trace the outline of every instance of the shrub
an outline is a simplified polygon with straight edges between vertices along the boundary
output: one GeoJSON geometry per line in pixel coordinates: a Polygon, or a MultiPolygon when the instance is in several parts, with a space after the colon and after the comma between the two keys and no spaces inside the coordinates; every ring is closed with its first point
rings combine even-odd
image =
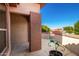
{"type": "Polygon", "coordinates": [[[74,25],[74,34],[75,34],[79,35],[79,21],[77,21],[74,25]]]}
{"type": "Polygon", "coordinates": [[[50,28],[48,26],[44,25],[42,25],[42,32],[50,32],[50,28]]]}
{"type": "Polygon", "coordinates": [[[66,31],[68,33],[73,33],[73,27],[71,26],[67,26],[63,28],[65,32],[66,31]]]}

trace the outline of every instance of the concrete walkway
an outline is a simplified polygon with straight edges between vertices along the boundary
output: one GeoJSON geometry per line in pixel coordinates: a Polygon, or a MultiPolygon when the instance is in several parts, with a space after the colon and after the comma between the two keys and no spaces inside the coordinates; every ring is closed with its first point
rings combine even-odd
{"type": "MultiPolygon", "coordinates": [[[[28,52],[28,47],[27,49],[23,49],[23,48],[22,46],[19,50],[17,47],[17,51],[15,48],[15,51],[12,51],[12,54],[10,55],[15,56],[49,56],[49,51],[55,49],[52,47],[48,46],[49,40],[47,39],[42,39],[42,49],[38,51],[32,52],[28,52]]],[[[58,50],[62,52],[64,56],[75,56],[77,55],[71,52],[67,49],[65,47],[65,51],[63,51],[63,48],[59,47],[58,50]]],[[[25,47],[24,46],[24,48],[25,48],[25,47]]]]}

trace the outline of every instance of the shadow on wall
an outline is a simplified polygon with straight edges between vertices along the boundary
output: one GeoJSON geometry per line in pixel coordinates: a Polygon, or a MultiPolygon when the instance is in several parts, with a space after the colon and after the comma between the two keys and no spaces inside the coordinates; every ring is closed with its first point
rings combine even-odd
{"type": "Polygon", "coordinates": [[[63,45],[70,50],[72,52],[78,55],[79,57],[79,44],[78,44],[72,43],[74,44],[71,44],[63,45]]]}

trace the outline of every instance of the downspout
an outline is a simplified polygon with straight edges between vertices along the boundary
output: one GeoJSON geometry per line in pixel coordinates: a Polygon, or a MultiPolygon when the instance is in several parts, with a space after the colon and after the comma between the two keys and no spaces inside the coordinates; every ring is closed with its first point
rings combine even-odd
{"type": "Polygon", "coordinates": [[[11,52],[11,33],[10,24],[11,26],[10,21],[10,17],[9,4],[7,3],[5,4],[6,8],[6,18],[7,30],[7,41],[8,51],[7,56],[9,56],[11,52]]]}

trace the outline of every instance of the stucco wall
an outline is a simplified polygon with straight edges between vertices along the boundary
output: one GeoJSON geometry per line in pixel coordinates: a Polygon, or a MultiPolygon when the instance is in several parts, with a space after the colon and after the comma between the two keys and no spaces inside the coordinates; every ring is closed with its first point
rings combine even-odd
{"type": "Polygon", "coordinates": [[[62,36],[60,35],[51,34],[47,33],[42,33],[42,39],[47,39],[51,38],[52,40],[57,41],[62,44],[62,36]],[[50,36],[50,37],[49,38],[49,36],[50,36]]]}
{"type": "Polygon", "coordinates": [[[79,44],[79,39],[68,37],[67,36],[63,36],[62,44],[64,45],[71,44],[79,44]]]}
{"type": "MultiPolygon", "coordinates": [[[[24,15],[15,14],[11,14],[11,38],[12,44],[12,48],[16,48],[14,49],[18,48],[18,49],[23,46],[26,46],[27,46],[28,42],[28,23],[26,17],[22,16],[24,15]]],[[[25,48],[26,48],[27,47],[25,47],[25,48]]]]}
{"type": "Polygon", "coordinates": [[[41,37],[43,38],[41,39],[49,39],[49,33],[42,33],[41,37]]]}
{"type": "Polygon", "coordinates": [[[0,10],[1,10],[5,11],[6,9],[4,8],[6,7],[0,4],[0,10]]]}
{"type": "Polygon", "coordinates": [[[61,36],[59,39],[59,36],[56,35],[52,38],[55,38],[53,39],[59,42],[64,46],[74,53],[78,55],[79,55],[79,51],[78,53],[79,47],[79,39],[74,38],[65,36],[61,36]]]}
{"type": "Polygon", "coordinates": [[[29,11],[39,13],[40,9],[40,5],[39,4],[27,3],[20,3],[20,5],[17,5],[17,8],[14,7],[10,7],[10,11],[13,12],[15,12],[25,14],[29,14],[31,12],[29,11]]]}
{"type": "MultiPolygon", "coordinates": [[[[19,3],[21,4],[17,5],[17,7],[10,7],[10,12],[23,14],[30,14],[30,12],[34,12],[39,13],[40,11],[40,5],[35,3],[19,3]]],[[[5,7],[1,5],[0,6],[0,10],[5,10],[5,7]]]]}
{"type": "Polygon", "coordinates": [[[78,55],[79,55],[79,39],[69,37],[65,36],[63,36],[62,45],[63,45],[71,51],[78,55]]]}

